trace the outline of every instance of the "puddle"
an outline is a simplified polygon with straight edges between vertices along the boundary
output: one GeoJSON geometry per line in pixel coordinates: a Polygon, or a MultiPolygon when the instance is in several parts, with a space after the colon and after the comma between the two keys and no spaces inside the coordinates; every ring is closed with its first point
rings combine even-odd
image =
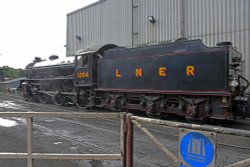
{"type": "Polygon", "coordinates": [[[62,142],[61,142],[56,142],[52,144],[57,145],[62,144],[62,142]]]}
{"type": "Polygon", "coordinates": [[[0,103],[0,108],[16,109],[19,109],[24,108],[20,105],[16,104],[12,101],[3,101],[1,102],[0,103]]]}
{"type": "Polygon", "coordinates": [[[17,124],[17,122],[15,121],[6,119],[0,118],[0,126],[6,127],[10,127],[18,125],[17,124]]]}

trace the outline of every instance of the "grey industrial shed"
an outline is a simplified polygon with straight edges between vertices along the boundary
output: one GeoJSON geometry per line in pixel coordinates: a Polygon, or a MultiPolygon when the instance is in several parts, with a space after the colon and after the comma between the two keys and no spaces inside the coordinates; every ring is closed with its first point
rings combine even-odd
{"type": "Polygon", "coordinates": [[[173,41],[181,37],[192,39],[200,38],[207,46],[215,46],[217,42],[224,41],[232,41],[234,46],[243,53],[243,64],[244,76],[250,80],[250,0],[99,0],[98,2],[70,13],[67,16],[67,56],[72,56],[77,51],[98,45],[103,45],[109,43],[113,43],[120,46],[133,47],[173,41]],[[150,22],[147,18],[152,15],[155,19],[155,22],[150,22]]]}

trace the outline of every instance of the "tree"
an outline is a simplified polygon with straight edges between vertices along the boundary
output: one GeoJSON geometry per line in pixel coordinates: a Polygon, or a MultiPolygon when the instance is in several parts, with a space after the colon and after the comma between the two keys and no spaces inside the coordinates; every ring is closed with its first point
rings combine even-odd
{"type": "Polygon", "coordinates": [[[24,77],[24,70],[22,69],[15,69],[8,66],[2,66],[4,67],[0,67],[0,69],[2,69],[4,74],[4,78],[12,79],[16,79],[22,77],[24,77]]]}

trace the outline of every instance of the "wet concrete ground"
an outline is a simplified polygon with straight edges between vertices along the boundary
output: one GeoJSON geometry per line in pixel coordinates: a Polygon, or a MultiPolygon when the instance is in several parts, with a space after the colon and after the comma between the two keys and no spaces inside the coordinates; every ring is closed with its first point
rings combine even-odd
{"type": "MultiPolygon", "coordinates": [[[[96,153],[119,153],[119,140],[120,120],[103,119],[95,120],[68,120],[55,118],[49,119],[34,119],[34,127],[33,152],[46,153],[83,153],[87,154],[96,153]]],[[[2,118],[0,121],[0,152],[26,152],[26,123],[25,119],[17,118],[2,118]]],[[[135,128],[134,155],[134,167],[169,167],[173,166],[168,158],[164,156],[163,152],[158,149],[152,143],[142,132],[135,128]]],[[[249,138],[221,135],[217,134],[218,143],[217,166],[224,166],[250,157],[250,142],[249,138]],[[234,145],[234,147],[229,147],[229,145],[234,145]]],[[[40,112],[87,112],[74,106],[62,107],[29,102],[23,101],[19,96],[0,94],[0,112],[15,112],[20,111],[27,112],[31,111],[40,112]]],[[[118,167],[122,165],[119,161],[84,161],[52,160],[34,160],[35,167],[53,167],[57,166],[64,167],[118,167]]],[[[174,128],[152,125],[145,125],[165,146],[178,155],[178,138],[179,130],[174,128]]],[[[222,122],[214,121],[214,125],[226,126],[236,128],[250,130],[250,121],[228,122],[222,122]]],[[[26,160],[6,160],[0,159],[0,167],[27,167],[26,160]]],[[[185,122],[185,120],[177,119],[172,120],[185,122]]]]}

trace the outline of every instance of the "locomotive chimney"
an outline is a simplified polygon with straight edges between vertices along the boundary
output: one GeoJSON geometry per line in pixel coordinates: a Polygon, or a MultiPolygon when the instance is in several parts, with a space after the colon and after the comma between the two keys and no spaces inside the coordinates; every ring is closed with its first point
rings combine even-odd
{"type": "Polygon", "coordinates": [[[49,58],[49,60],[52,60],[50,61],[58,59],[59,57],[56,55],[51,55],[49,58]]]}

